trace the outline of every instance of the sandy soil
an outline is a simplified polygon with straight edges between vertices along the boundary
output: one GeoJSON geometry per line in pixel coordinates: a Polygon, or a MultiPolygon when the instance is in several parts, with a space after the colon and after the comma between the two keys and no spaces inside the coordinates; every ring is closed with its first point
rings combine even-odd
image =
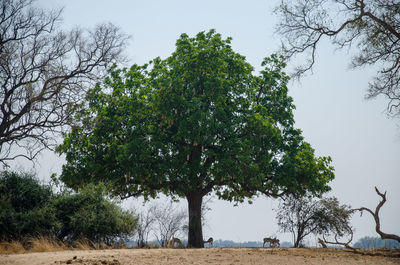
{"type": "Polygon", "coordinates": [[[228,248],[218,249],[214,248],[212,249],[129,249],[107,250],[75,251],[36,253],[5,255],[0,255],[0,265],[19,264],[29,264],[33,265],[46,264],[112,265],[147,264],[219,264],[223,265],[238,264],[274,264],[278,265],[289,264],[327,264],[331,265],[336,264],[340,265],[345,264],[351,265],[360,264],[400,264],[400,258],[387,257],[356,254],[347,251],[330,249],[293,249],[283,248],[279,249],[239,248],[228,248]]]}

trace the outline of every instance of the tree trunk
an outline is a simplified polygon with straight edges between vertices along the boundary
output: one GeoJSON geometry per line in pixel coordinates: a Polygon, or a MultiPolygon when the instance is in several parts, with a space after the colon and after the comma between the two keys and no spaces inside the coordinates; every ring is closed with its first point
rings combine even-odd
{"type": "Polygon", "coordinates": [[[189,220],[188,243],[188,247],[197,248],[203,248],[204,246],[202,231],[202,220],[201,216],[202,204],[203,195],[198,192],[193,192],[187,195],[189,215],[189,220]]]}
{"type": "Polygon", "coordinates": [[[298,228],[297,231],[297,237],[295,238],[294,247],[294,248],[298,248],[299,247],[301,242],[303,238],[303,232],[304,232],[302,228],[298,228]]]}
{"type": "Polygon", "coordinates": [[[301,240],[301,238],[299,237],[297,237],[295,243],[294,244],[294,248],[298,248],[300,244],[301,240]]]}

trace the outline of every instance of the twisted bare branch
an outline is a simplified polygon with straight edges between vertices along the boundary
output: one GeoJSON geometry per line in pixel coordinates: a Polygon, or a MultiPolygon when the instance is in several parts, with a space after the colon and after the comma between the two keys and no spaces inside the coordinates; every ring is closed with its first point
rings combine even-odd
{"type": "Polygon", "coordinates": [[[386,190],[384,194],[380,192],[376,186],[375,190],[377,194],[381,197],[381,201],[378,204],[374,212],[371,210],[365,207],[357,208],[358,209],[353,209],[353,211],[360,211],[360,212],[362,216],[363,211],[370,213],[373,217],[375,221],[376,227],[375,225],[376,232],[380,235],[382,239],[392,239],[397,241],[400,242],[400,236],[393,234],[388,234],[381,231],[379,213],[380,210],[386,201],[386,190]]]}

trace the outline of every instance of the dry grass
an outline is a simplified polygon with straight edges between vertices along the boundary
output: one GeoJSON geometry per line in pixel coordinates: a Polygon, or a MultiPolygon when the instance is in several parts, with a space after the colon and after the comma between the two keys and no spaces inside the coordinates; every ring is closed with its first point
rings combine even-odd
{"type": "Polygon", "coordinates": [[[0,242],[0,254],[16,254],[32,252],[52,252],[65,250],[69,249],[65,244],[59,241],[46,238],[47,237],[39,237],[31,238],[27,238],[20,241],[12,240],[14,241],[4,241],[0,242]]]}
{"type": "Polygon", "coordinates": [[[0,254],[16,254],[38,252],[52,252],[68,250],[95,250],[117,248],[126,248],[126,245],[119,245],[109,246],[103,243],[97,244],[87,239],[81,239],[72,243],[69,247],[64,243],[58,240],[51,239],[44,237],[40,236],[38,237],[30,238],[26,238],[19,241],[15,240],[9,241],[0,241],[0,254]]]}
{"type": "Polygon", "coordinates": [[[49,252],[60,251],[69,249],[64,243],[59,241],[53,240],[43,237],[39,237],[37,238],[33,238],[29,240],[29,243],[28,252],[49,252]]]}
{"type": "Polygon", "coordinates": [[[1,241],[3,242],[0,242],[0,254],[16,254],[25,253],[26,251],[24,247],[21,242],[17,241],[13,241],[9,242],[5,241],[1,241]]]}
{"type": "Polygon", "coordinates": [[[97,249],[96,247],[92,247],[96,245],[94,244],[89,240],[87,239],[82,239],[80,240],[76,242],[75,241],[74,248],[76,248],[82,250],[88,250],[97,249]]]}
{"type": "Polygon", "coordinates": [[[98,243],[94,243],[94,242],[85,238],[83,239],[81,239],[73,243],[74,247],[74,249],[85,250],[98,250],[103,249],[124,248],[124,244],[123,246],[119,245],[108,246],[108,245],[102,242],[98,243]]]}

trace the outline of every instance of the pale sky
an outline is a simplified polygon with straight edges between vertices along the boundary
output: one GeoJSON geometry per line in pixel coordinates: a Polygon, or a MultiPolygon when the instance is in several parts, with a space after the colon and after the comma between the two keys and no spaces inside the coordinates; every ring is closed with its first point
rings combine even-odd
{"type": "MultiPolygon", "coordinates": [[[[374,191],[374,185],[382,191],[387,191],[387,202],[381,210],[381,223],[383,232],[400,234],[400,175],[400,118],[391,119],[386,116],[385,111],[387,101],[383,98],[365,101],[364,97],[368,82],[374,74],[374,68],[350,70],[348,66],[352,52],[336,51],[329,42],[325,42],[320,46],[314,71],[298,83],[294,82],[290,83],[289,90],[296,106],[295,117],[297,127],[303,130],[303,134],[320,156],[332,156],[336,177],[331,183],[332,190],[328,195],[337,197],[342,204],[349,204],[354,208],[364,206],[374,210],[380,198],[374,191]]],[[[274,28],[277,18],[272,12],[273,7],[280,1],[205,0],[201,1],[175,0],[121,1],[79,0],[39,0],[38,4],[47,8],[64,6],[63,27],[68,28],[76,27],[91,28],[98,23],[112,22],[132,37],[126,52],[130,60],[129,65],[134,63],[143,64],[156,57],[167,58],[175,48],[175,42],[182,32],[193,36],[200,31],[214,29],[225,37],[231,36],[233,49],[246,57],[248,61],[259,71],[261,60],[278,49],[280,36],[274,35],[274,28]]],[[[256,199],[252,205],[245,203],[235,207],[231,203],[214,199],[210,205],[211,209],[207,216],[207,223],[203,230],[204,238],[222,239],[240,241],[261,241],[263,237],[275,235],[282,240],[291,241],[291,235],[279,233],[273,209],[278,205],[276,200],[262,198],[256,199]]],[[[64,161],[53,154],[46,152],[39,161],[37,168],[40,178],[47,179],[52,172],[59,172],[64,161]]],[[[361,217],[355,213],[351,223],[356,228],[354,242],[364,236],[378,236],[374,231],[374,225],[372,217],[366,213],[361,217]]],[[[142,207],[136,198],[124,203],[129,206],[142,207]]],[[[184,200],[181,207],[187,207],[184,200]]]]}

